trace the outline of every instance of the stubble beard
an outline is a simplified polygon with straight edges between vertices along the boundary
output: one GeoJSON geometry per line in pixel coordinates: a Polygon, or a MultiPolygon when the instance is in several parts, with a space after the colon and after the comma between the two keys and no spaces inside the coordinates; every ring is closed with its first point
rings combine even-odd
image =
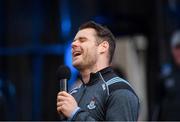
{"type": "Polygon", "coordinates": [[[72,65],[74,66],[74,67],[80,71],[82,71],[86,69],[92,69],[96,63],[97,59],[96,60],[96,55],[90,55],[87,54],[83,56],[83,54],[81,58],[83,58],[79,60],[82,60],[77,63],[72,65]]]}

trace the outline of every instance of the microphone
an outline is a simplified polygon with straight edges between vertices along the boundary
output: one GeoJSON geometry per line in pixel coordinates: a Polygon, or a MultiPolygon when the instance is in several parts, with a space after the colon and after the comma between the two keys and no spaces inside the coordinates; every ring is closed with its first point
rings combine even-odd
{"type": "Polygon", "coordinates": [[[68,92],[68,85],[67,80],[69,80],[71,76],[71,73],[70,68],[64,65],[60,65],[62,66],[59,66],[58,70],[56,71],[56,75],[58,82],[59,80],[60,86],[60,91],[64,91],[68,92]]]}
{"type": "MultiPolygon", "coordinates": [[[[59,67],[56,72],[56,77],[60,84],[60,89],[58,90],[63,91],[64,91],[68,92],[68,88],[67,84],[68,86],[67,80],[69,80],[71,76],[71,72],[69,68],[70,67],[64,66],[66,65],[63,65],[59,66],[59,67]]],[[[65,121],[67,118],[63,115],[64,114],[60,112],[59,117],[59,119],[65,121]]]]}

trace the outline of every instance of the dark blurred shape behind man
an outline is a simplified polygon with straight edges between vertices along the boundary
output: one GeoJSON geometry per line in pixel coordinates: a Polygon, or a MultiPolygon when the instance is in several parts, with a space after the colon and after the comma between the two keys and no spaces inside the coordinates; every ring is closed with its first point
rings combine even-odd
{"type": "Polygon", "coordinates": [[[163,82],[164,92],[164,96],[161,107],[160,120],[170,120],[168,121],[176,120],[180,120],[180,29],[179,31],[175,31],[172,36],[171,41],[171,50],[173,61],[170,68],[167,69],[169,70],[163,70],[165,71],[164,76],[165,76],[163,82]]]}
{"type": "Polygon", "coordinates": [[[59,114],[63,114],[66,118],[65,120],[80,121],[111,121],[115,120],[120,121],[130,120],[135,121],[138,119],[139,101],[137,96],[129,83],[115,74],[110,66],[114,52],[115,48],[115,39],[113,35],[110,30],[92,21],[90,21],[81,25],[72,43],[72,50],[73,66],[77,68],[81,75],[82,85],[78,88],[73,89],[70,93],[63,91],[58,93],[57,98],[57,110],[59,114]]]}

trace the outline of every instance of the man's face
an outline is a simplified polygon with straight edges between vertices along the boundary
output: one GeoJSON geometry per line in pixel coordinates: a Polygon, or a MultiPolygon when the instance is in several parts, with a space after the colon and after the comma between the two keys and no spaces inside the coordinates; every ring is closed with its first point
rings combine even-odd
{"type": "Polygon", "coordinates": [[[180,44],[176,46],[177,47],[172,48],[172,52],[173,56],[174,59],[176,64],[179,66],[180,66],[180,44]]]}
{"type": "Polygon", "coordinates": [[[86,28],[88,29],[83,29],[79,31],[78,32],[75,37],[73,42],[72,43],[72,56],[73,66],[74,66],[78,69],[88,68],[92,68],[95,64],[96,65],[98,55],[97,51],[98,45],[96,41],[96,39],[97,39],[95,30],[91,28],[86,28]]]}

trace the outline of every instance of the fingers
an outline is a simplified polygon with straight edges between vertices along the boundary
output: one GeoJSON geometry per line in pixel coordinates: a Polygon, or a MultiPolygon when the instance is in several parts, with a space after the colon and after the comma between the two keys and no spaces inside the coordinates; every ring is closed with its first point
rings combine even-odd
{"type": "Polygon", "coordinates": [[[63,91],[61,92],[59,92],[57,96],[57,110],[58,112],[63,110],[66,105],[66,102],[69,101],[70,98],[68,97],[70,96],[67,92],[63,91]]]}
{"type": "Polygon", "coordinates": [[[67,101],[60,101],[62,102],[57,102],[57,111],[59,112],[63,112],[61,111],[67,110],[65,109],[69,106],[68,105],[67,101]]]}
{"type": "Polygon", "coordinates": [[[61,106],[57,107],[57,112],[61,114],[62,114],[63,109],[64,111],[64,106],[61,106]]]}
{"type": "Polygon", "coordinates": [[[67,96],[65,97],[71,96],[71,95],[64,91],[62,91],[57,94],[61,96],[67,96]]]}
{"type": "Polygon", "coordinates": [[[64,101],[72,99],[72,96],[66,92],[64,91],[60,92],[59,92],[57,96],[57,102],[62,101],[64,101]]]}
{"type": "Polygon", "coordinates": [[[63,105],[65,103],[63,102],[57,102],[57,107],[59,107],[63,105]]]}
{"type": "Polygon", "coordinates": [[[60,95],[58,95],[57,98],[57,102],[64,101],[68,98],[60,95]]]}
{"type": "Polygon", "coordinates": [[[57,105],[56,103],[57,107],[57,111],[60,112],[62,111],[63,107],[63,106],[65,103],[66,102],[60,99],[57,99],[57,105]]]}
{"type": "Polygon", "coordinates": [[[59,114],[63,113],[66,117],[70,117],[72,112],[76,109],[74,108],[77,108],[77,103],[73,96],[64,91],[60,92],[59,92],[57,96],[57,110],[59,114]]]}

